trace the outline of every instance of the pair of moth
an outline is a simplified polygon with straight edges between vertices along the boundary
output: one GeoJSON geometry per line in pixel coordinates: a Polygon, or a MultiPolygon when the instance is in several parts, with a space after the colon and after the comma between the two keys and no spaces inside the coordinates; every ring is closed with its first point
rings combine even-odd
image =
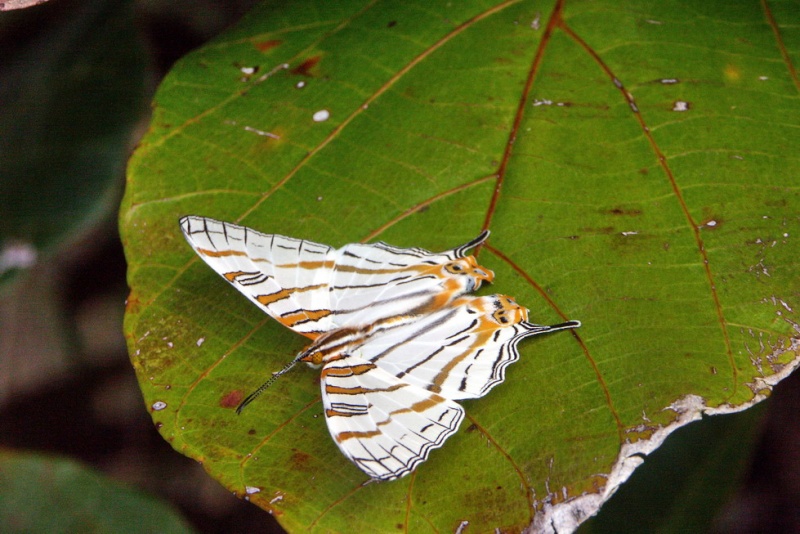
{"type": "Polygon", "coordinates": [[[185,216],[179,222],[188,242],[206,263],[272,318],[312,341],[293,361],[243,401],[240,410],[262,392],[274,379],[299,361],[321,367],[321,396],[329,432],[342,453],[373,479],[392,480],[410,473],[459,428],[465,410],[455,401],[481,397],[504,379],[506,366],[518,359],[517,343],[525,337],[581,326],[577,320],[546,327],[528,322],[528,310],[504,295],[464,296],[494,279],[493,272],[478,265],[468,251],[488,239],[488,230],[472,241],[448,251],[435,254],[419,248],[397,248],[384,243],[350,244],[338,249],[304,240],[262,233],[246,227],[197,216],[185,216]]]}

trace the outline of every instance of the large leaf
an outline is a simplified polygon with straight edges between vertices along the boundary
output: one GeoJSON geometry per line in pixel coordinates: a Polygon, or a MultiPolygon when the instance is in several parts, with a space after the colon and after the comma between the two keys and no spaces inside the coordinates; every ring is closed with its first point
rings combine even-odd
{"type": "Polygon", "coordinates": [[[176,449],[199,460],[225,486],[276,514],[287,529],[356,530],[453,530],[468,521],[471,529],[571,528],[588,517],[675,428],[708,413],[739,411],[761,399],[797,365],[798,251],[798,85],[791,62],[797,51],[797,26],[785,26],[798,4],[656,3],[411,2],[302,2],[259,8],[229,33],[179,62],[157,93],[153,125],[131,162],[120,223],[130,264],[126,331],[147,404],[160,431],[176,449]],[[580,318],[582,329],[524,343],[506,382],[484,399],[465,403],[469,417],[463,428],[412,475],[396,482],[362,485],[366,477],[339,454],[323,423],[316,371],[298,370],[282,378],[239,417],[233,413],[238,401],[302,349],[304,340],[267,318],[194,257],[180,234],[176,219],[188,212],[238,222],[260,229],[336,245],[379,238],[396,245],[443,250],[466,241],[487,226],[493,234],[478,259],[498,275],[492,290],[513,295],[541,323],[580,318]]]}
{"type": "Polygon", "coordinates": [[[55,246],[71,239],[101,218],[112,214],[119,199],[125,160],[130,149],[131,132],[145,107],[145,56],[134,28],[132,1],[91,0],[84,2],[58,2],[21,12],[3,14],[0,18],[0,100],[4,108],[0,116],[0,277],[0,285],[10,279],[12,270],[28,266],[55,246]]]}
{"type": "Polygon", "coordinates": [[[191,529],[176,511],[156,499],[137,490],[123,486],[70,460],[27,453],[0,450],[0,529],[4,532],[92,532],[97,533],[132,532],[191,533],[191,529]]]}

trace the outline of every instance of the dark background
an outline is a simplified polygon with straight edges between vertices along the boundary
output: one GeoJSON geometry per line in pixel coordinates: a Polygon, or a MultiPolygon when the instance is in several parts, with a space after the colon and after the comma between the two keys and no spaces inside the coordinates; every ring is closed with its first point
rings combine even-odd
{"type": "MultiPolygon", "coordinates": [[[[204,472],[200,465],[172,450],[155,430],[141,397],[122,334],[126,265],[117,230],[116,210],[124,188],[124,162],[147,126],[149,103],[158,83],[174,62],[236,22],[254,4],[255,0],[173,2],[162,0],[78,2],[74,0],[56,0],[23,11],[0,13],[0,112],[12,118],[0,122],[0,198],[0,246],[10,236],[38,244],[40,260],[28,269],[0,273],[0,448],[41,451],[77,459],[116,479],[172,502],[199,532],[282,532],[270,514],[235,498],[204,472]],[[86,192],[88,206],[67,204],[48,180],[63,180],[63,175],[45,173],[35,159],[41,158],[42,130],[68,139],[74,131],[85,130],[71,148],[105,132],[101,118],[115,113],[104,104],[104,115],[87,113],[86,123],[64,112],[72,102],[67,91],[49,91],[48,84],[65,83],[57,73],[34,80],[27,72],[28,63],[52,56],[66,29],[77,27],[66,50],[57,60],[71,68],[98,54],[97,27],[75,25],[76,17],[108,19],[97,14],[109,9],[121,32],[133,31],[139,44],[127,50],[141,69],[120,65],[114,79],[123,84],[100,86],[104,97],[122,102],[117,119],[119,161],[105,170],[105,189],[95,197],[86,192]]],[[[725,532],[800,532],[800,376],[796,373],[777,387],[771,400],[745,414],[713,418],[680,430],[639,469],[586,531],[639,531],[671,528],[664,518],[677,511],[707,516],[698,529],[725,532]],[[718,506],[709,510],[707,496],[690,493],[706,486],[693,479],[713,480],[722,472],[739,482],[719,489],[718,506]],[[692,501],[704,508],[693,512],[692,501]]],[[[97,91],[97,78],[86,75],[86,88],[77,87],[74,103],[97,91]]],[[[98,68],[87,60],[85,68],[98,68]]]]}

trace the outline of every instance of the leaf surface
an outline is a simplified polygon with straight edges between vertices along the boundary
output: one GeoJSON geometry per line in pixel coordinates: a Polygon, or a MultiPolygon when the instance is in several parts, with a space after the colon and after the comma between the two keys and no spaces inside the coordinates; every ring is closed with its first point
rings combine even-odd
{"type": "Polygon", "coordinates": [[[302,2],[263,5],[221,38],[183,59],[163,83],[156,97],[153,124],[130,163],[120,222],[130,267],[126,334],[147,404],[160,431],[176,449],[198,460],[225,486],[274,513],[287,529],[451,531],[468,522],[470,529],[572,528],[596,509],[669,432],[705,413],[739,411],[759,400],[797,364],[798,250],[798,126],[797,28],[788,24],[796,4],[648,3],[418,2],[302,2]],[[493,232],[478,260],[497,274],[491,291],[513,295],[539,324],[581,319],[580,330],[524,342],[505,382],[484,399],[464,403],[468,415],[462,429],[410,476],[395,482],[363,485],[365,476],[341,456],[325,429],[315,371],[297,369],[277,382],[238,418],[233,412],[239,401],[303,348],[303,339],[267,318],[196,258],[183,239],[176,221],[182,214],[202,215],[331,245],[373,240],[440,251],[466,242],[485,227],[493,232]]]}

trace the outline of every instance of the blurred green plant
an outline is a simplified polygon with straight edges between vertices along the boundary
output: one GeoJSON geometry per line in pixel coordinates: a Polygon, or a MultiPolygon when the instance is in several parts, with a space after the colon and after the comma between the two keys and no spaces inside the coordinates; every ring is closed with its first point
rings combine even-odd
{"type": "Polygon", "coordinates": [[[132,532],[188,533],[193,531],[181,517],[165,504],[139,491],[125,487],[68,459],[5,450],[0,452],[0,529],[4,532],[93,532],[97,533],[132,532]]]}
{"type": "Polygon", "coordinates": [[[0,80],[0,102],[4,103],[0,123],[0,284],[7,282],[18,269],[28,267],[37,259],[46,259],[54,247],[73,240],[99,219],[113,212],[121,193],[121,179],[127,155],[131,149],[132,129],[146,111],[145,56],[133,22],[133,1],[90,0],[86,2],[59,3],[3,14],[0,18],[0,80]]]}

